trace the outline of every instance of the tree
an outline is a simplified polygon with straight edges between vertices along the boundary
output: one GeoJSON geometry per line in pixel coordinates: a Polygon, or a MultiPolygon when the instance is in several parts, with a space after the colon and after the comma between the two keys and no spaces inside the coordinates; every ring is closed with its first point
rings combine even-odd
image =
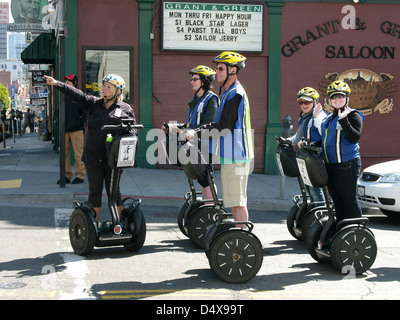
{"type": "Polygon", "coordinates": [[[6,87],[0,83],[0,102],[6,109],[7,110],[10,106],[11,101],[10,103],[9,93],[6,87]]]}

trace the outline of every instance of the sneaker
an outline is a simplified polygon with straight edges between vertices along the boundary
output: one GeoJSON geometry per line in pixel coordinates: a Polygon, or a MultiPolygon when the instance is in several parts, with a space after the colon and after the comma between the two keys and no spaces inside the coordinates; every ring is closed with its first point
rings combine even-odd
{"type": "Polygon", "coordinates": [[[72,184],[77,184],[84,183],[84,180],[80,178],[76,177],[72,182],[72,184]]]}
{"type": "MultiPolygon", "coordinates": [[[[70,183],[70,178],[69,180],[66,176],[65,181],[66,183],[70,183]]],[[[57,184],[60,184],[60,180],[59,181],[58,179],[57,184]]]]}

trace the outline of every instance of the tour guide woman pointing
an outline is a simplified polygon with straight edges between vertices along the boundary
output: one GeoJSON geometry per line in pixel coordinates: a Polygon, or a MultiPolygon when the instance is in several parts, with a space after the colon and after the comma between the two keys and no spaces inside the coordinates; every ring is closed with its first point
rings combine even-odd
{"type": "MultiPolygon", "coordinates": [[[[115,125],[121,123],[121,118],[132,118],[136,124],[134,112],[130,105],[122,101],[123,99],[123,91],[125,87],[125,82],[123,78],[114,74],[108,74],[103,79],[103,84],[101,92],[102,98],[89,95],[74,87],[56,80],[52,77],[46,76],[47,84],[53,86],[64,94],[69,96],[82,106],[87,115],[88,123],[88,130],[82,160],[85,164],[89,186],[89,192],[88,201],[94,205],[97,216],[96,219],[98,221],[101,205],[101,200],[104,180],[107,192],[108,194],[111,178],[111,169],[108,165],[107,157],[106,144],[107,130],[101,130],[102,125],[115,125]]],[[[121,211],[121,192],[117,190],[117,199],[116,199],[119,215],[121,211]]]]}

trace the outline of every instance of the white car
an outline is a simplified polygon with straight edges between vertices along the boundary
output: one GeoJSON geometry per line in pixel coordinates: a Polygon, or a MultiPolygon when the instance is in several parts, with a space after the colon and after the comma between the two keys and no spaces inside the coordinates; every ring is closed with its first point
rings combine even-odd
{"type": "Polygon", "coordinates": [[[372,207],[377,207],[385,214],[389,216],[396,216],[400,217],[400,160],[394,160],[373,165],[363,170],[358,180],[358,197],[360,204],[372,207]]]}

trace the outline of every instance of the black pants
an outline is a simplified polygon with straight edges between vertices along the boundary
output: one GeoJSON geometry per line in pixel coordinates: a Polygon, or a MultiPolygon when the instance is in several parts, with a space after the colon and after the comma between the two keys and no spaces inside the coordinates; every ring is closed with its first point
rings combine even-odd
{"type": "MultiPolygon", "coordinates": [[[[92,203],[94,207],[101,207],[101,201],[103,189],[103,180],[105,184],[107,195],[109,195],[110,190],[111,175],[112,169],[108,167],[104,168],[96,166],[93,166],[85,164],[86,170],[89,186],[89,191],[88,202],[92,203]]],[[[120,206],[122,202],[120,190],[119,185],[119,180],[118,182],[118,188],[116,194],[116,202],[117,206],[120,206]]]]}
{"type": "Polygon", "coordinates": [[[326,164],[328,176],[328,189],[334,203],[335,207],[337,221],[350,218],[357,218],[362,216],[362,212],[357,197],[357,180],[359,176],[361,168],[361,159],[356,158],[349,161],[341,163],[326,164]]]}

